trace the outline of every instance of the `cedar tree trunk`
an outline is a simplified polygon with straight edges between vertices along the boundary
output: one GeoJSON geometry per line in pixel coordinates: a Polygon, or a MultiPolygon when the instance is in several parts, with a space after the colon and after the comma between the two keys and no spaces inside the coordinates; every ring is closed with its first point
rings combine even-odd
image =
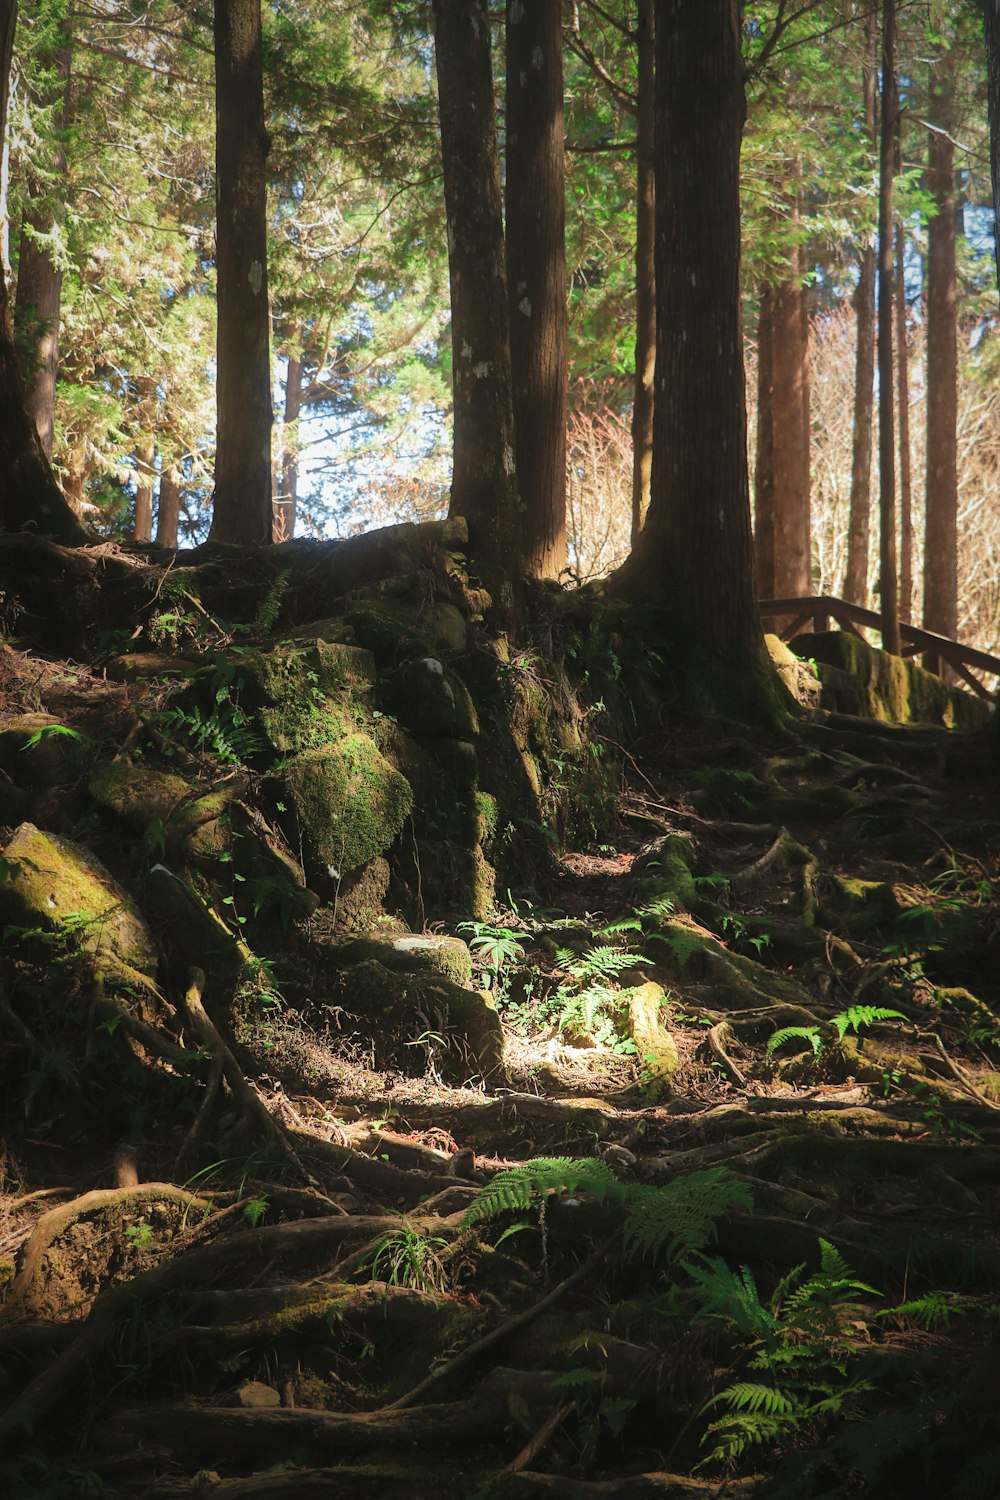
{"type": "MultiPolygon", "coordinates": [[[[856,317],[856,362],[852,446],[852,466],[846,574],[844,584],[844,597],[850,602],[865,606],[868,598],[868,564],[871,497],[871,462],[874,406],[876,255],[872,246],[866,242],[860,251],[860,274],[853,301],[856,317]]],[[[876,29],[874,13],[869,13],[865,22],[865,62],[862,75],[866,134],[873,147],[877,144],[875,47],[876,29]]]]}
{"type": "Polygon", "coordinates": [[[899,419],[899,488],[900,532],[899,611],[901,621],[912,620],[914,531],[913,522],[911,453],[909,411],[909,361],[905,279],[905,240],[902,225],[897,222],[895,233],[896,253],[896,290],[897,396],[899,419]]]}
{"type": "Polygon", "coordinates": [[[563,89],[561,0],[506,0],[506,241],[515,449],[521,510],[523,568],[529,576],[556,578],[566,563],[566,410],[568,375],[568,315],[566,278],[563,89]]]}
{"type": "Polygon", "coordinates": [[[900,646],[897,583],[895,476],[895,444],[893,394],[893,177],[896,123],[898,109],[895,70],[895,0],[884,0],[882,55],[882,108],[880,154],[878,311],[880,510],[880,602],[882,645],[886,651],[899,655],[900,646]]]}
{"type": "Polygon", "coordinates": [[[144,438],[136,445],[137,483],[133,537],[136,542],[147,543],[152,537],[153,499],[154,482],[155,446],[151,438],[144,438]]]}
{"type": "Polygon", "coordinates": [[[275,501],[274,512],[274,539],[277,543],[293,538],[296,522],[298,477],[298,421],[301,407],[303,362],[300,353],[290,351],[287,355],[287,368],[282,433],[282,448],[280,492],[275,501]]]}
{"type": "MultiPolygon", "coordinates": [[[[15,344],[7,278],[0,274],[0,531],[34,530],[68,544],[81,544],[90,539],[88,532],[69,507],[57,485],[39,439],[38,432],[25,407],[15,344]]],[[[0,136],[5,138],[11,62],[17,15],[17,0],[0,0],[0,136]]]]}
{"type": "MultiPolygon", "coordinates": [[[[50,235],[56,222],[50,198],[52,183],[35,177],[20,237],[14,318],[15,338],[21,355],[26,406],[36,426],[46,457],[51,461],[53,455],[56,390],[59,366],[59,330],[63,273],[53,259],[42,237],[50,235]]],[[[67,18],[61,47],[41,61],[54,71],[56,93],[46,103],[59,108],[53,119],[57,137],[52,159],[47,165],[49,174],[59,184],[65,177],[66,159],[59,133],[66,129],[70,116],[72,50],[67,18]]]]}
{"type": "Polygon", "coordinates": [[[266,135],[264,123],[261,29],[261,0],[216,0],[214,18],[216,74],[217,258],[217,445],[212,539],[252,546],[272,541],[271,457],[270,452],[272,416],[269,346],[269,312],[266,257],[266,135]]]}
{"type": "Polygon", "coordinates": [[[745,99],[741,38],[742,6],[735,0],[664,0],[657,10],[656,75],[656,247],[657,333],[653,468],[650,507],[635,550],[610,583],[611,590],[658,603],[666,610],[671,662],[679,692],[698,708],[774,718],[778,711],[777,682],[766,658],[755,597],[747,461],[743,345],[740,311],[740,230],[739,163],[745,99]]]}
{"type": "MultiPolygon", "coordinates": [[[[927,426],[923,627],[952,639],[957,635],[958,551],[957,418],[956,203],[954,128],[954,61],[952,51],[945,49],[932,71],[930,92],[932,128],[928,132],[928,189],[935,207],[928,226],[927,305],[927,426]]],[[[924,666],[939,672],[943,665],[935,653],[924,656],[924,666]]]]}
{"type": "Polygon", "coordinates": [[[656,325],[655,251],[655,0],[639,0],[637,34],[638,90],[637,99],[636,198],[636,322],[634,392],[632,426],[633,460],[631,541],[634,548],[649,505],[652,466],[656,325]]]}
{"type": "MultiPolygon", "coordinates": [[[[988,79],[988,106],[991,171],[995,220],[995,226],[1000,226],[1000,0],[983,0],[985,41],[988,79]]],[[[995,234],[995,254],[998,270],[998,283],[1000,283],[1000,234],[995,234]]]]}
{"type": "Polygon", "coordinates": [[[502,610],[512,605],[511,579],[520,571],[518,505],[514,451],[509,326],[501,202],[491,62],[489,12],[486,0],[433,0],[445,202],[447,212],[452,321],[454,448],[450,516],[463,516],[468,522],[471,555],[502,610]]]}
{"type": "Polygon", "coordinates": [[[180,503],[180,487],[176,471],[164,465],[161,472],[158,503],[156,540],[158,545],[173,549],[177,549],[180,503]]]}

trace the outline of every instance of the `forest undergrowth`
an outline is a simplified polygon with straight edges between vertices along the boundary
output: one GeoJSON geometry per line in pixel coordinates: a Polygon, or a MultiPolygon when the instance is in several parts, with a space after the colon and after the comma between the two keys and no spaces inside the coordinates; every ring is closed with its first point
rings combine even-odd
{"type": "MultiPolygon", "coordinates": [[[[337,1085],[309,1089],[249,1060],[211,1018],[211,964],[171,996],[144,993],[126,1009],[44,935],[5,932],[0,985],[4,1128],[0,1209],[0,1435],[3,1492],[13,1497],[469,1496],[935,1496],[984,1500],[1000,1491],[1000,1429],[997,1418],[1000,1149],[1000,1000],[996,751],[992,730],[973,735],[814,713],[771,744],[746,730],[684,727],[640,741],[627,756],[615,826],[589,847],[566,851],[484,918],[452,921],[505,1025],[505,1068],[489,1077],[445,1078],[432,1020],[412,1040],[420,1065],[403,1074],[375,1068],[356,1037],[311,1035],[337,1085]],[[118,1049],[131,1131],[110,1161],[84,1127],[106,1049],[118,1049]]],[[[5,650],[5,710],[54,712],[92,742],[117,734],[128,691],[79,663],[5,650]]],[[[306,965],[311,914],[295,914],[269,955],[261,989],[282,1012],[282,951],[306,965]]]]}

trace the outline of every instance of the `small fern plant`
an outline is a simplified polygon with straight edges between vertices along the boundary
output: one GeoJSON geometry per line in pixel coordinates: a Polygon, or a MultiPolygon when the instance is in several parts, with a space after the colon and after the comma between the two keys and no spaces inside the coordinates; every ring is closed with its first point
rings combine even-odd
{"type": "Polygon", "coordinates": [[[703,1256],[685,1266],[703,1299],[702,1317],[719,1317],[733,1324],[750,1346],[750,1357],[744,1367],[756,1377],[733,1382],[707,1402],[703,1413],[722,1408],[723,1414],[709,1424],[703,1442],[713,1446],[702,1466],[733,1463],[753,1446],[783,1444],[805,1433],[819,1430],[837,1419],[856,1416],[861,1396],[872,1389],[871,1382],[850,1373],[856,1349],[852,1325],[857,1321],[859,1296],[880,1296],[874,1288],[856,1278],[834,1246],[820,1238],[820,1271],[803,1279],[804,1266],[797,1267],[779,1285],[768,1305],[762,1302],[751,1272],[744,1266],[737,1273],[720,1260],[703,1256]]]}
{"type": "Polygon", "coordinates": [[[463,1230],[506,1213],[522,1213],[534,1208],[543,1213],[548,1201],[582,1195],[594,1201],[614,1205],[621,1214],[623,1247],[628,1256],[663,1256],[671,1263],[703,1249],[714,1237],[718,1221],[730,1211],[751,1209],[752,1199],[746,1186],[724,1168],[714,1167],[677,1178],[662,1186],[623,1184],[603,1161],[592,1158],[539,1158],[497,1174],[470,1207],[463,1222],[463,1230]]]}
{"type": "MultiPolygon", "coordinates": [[[[877,1021],[897,1019],[906,1020],[906,1016],[899,1011],[871,1005],[853,1005],[833,1016],[829,1024],[836,1030],[838,1043],[842,1042],[848,1031],[859,1035],[861,1030],[877,1021]]],[[[804,1040],[810,1044],[815,1057],[819,1057],[826,1044],[820,1025],[783,1027],[775,1031],[767,1042],[766,1054],[770,1058],[783,1044],[791,1040],[804,1040]]]]}

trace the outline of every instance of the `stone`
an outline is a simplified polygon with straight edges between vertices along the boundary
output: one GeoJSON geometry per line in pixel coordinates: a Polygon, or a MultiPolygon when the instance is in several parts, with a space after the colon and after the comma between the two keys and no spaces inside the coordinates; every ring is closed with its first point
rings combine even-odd
{"type": "Polygon", "coordinates": [[[469,691],[457,675],[449,671],[437,657],[424,657],[406,663],[393,674],[385,689],[386,702],[397,718],[417,737],[468,739],[477,737],[479,733],[478,716],[469,691]]]}
{"type": "Polygon", "coordinates": [[[641,1075],[649,1093],[655,1097],[661,1096],[667,1089],[670,1081],[678,1066],[678,1051],[675,1040],[660,1022],[660,1015],[667,1005],[667,996],[662,987],[654,981],[650,981],[625,993],[628,1010],[629,1031],[636,1048],[641,1075]]]}
{"type": "Polygon", "coordinates": [[[436,1065],[463,1081],[477,1072],[489,1077],[502,1066],[504,1053],[503,1028],[491,997],[483,992],[467,989],[436,973],[396,973],[375,959],[367,959],[342,971],[336,988],[342,1009],[372,1022],[372,1038],[393,1050],[397,1062],[411,1069],[422,1062],[425,1052],[438,1050],[436,1065]]]}
{"type": "Polygon", "coordinates": [[[470,988],[472,978],[472,961],[469,949],[461,939],[447,936],[409,933],[363,934],[344,947],[341,960],[349,965],[373,958],[394,972],[432,972],[441,974],[459,986],[470,988]]]}
{"type": "Polygon", "coordinates": [[[367,692],[374,684],[376,676],[376,665],[373,653],[362,647],[316,638],[314,645],[318,686],[323,693],[332,696],[367,692]]]}
{"type": "Polygon", "coordinates": [[[272,1387],[260,1381],[246,1381],[237,1390],[236,1395],[239,1406],[250,1409],[276,1408],[281,1406],[281,1398],[279,1392],[272,1387]]]}
{"type": "Polygon", "coordinates": [[[111,681],[127,683],[147,680],[158,677],[175,678],[192,678],[199,672],[203,663],[167,653],[150,652],[146,653],[131,653],[118,656],[109,661],[105,669],[107,678],[111,681]]]}
{"type": "Polygon", "coordinates": [[[466,650],[468,633],[466,620],[462,613],[455,605],[442,601],[437,601],[431,609],[431,627],[437,649],[459,655],[466,650]]]}
{"type": "Polygon", "coordinates": [[[327,866],[332,879],[358,868],[386,850],[398,836],[413,808],[413,793],[409,782],[386,759],[367,735],[357,732],[326,748],[297,755],[284,769],[281,778],[303,830],[319,860],[327,866]]]}
{"type": "Polygon", "coordinates": [[[44,713],[31,713],[0,718],[0,766],[17,786],[33,790],[47,789],[74,779],[80,775],[92,753],[92,742],[52,716],[44,713]]]}
{"type": "Polygon", "coordinates": [[[90,851],[66,839],[42,831],[30,822],[18,827],[3,853],[7,877],[0,885],[0,914],[6,924],[61,936],[68,946],[92,955],[95,966],[112,972],[127,968],[154,977],[160,957],[152,933],[137,906],[90,851]]]}
{"type": "Polygon", "coordinates": [[[233,983],[241,977],[248,965],[253,966],[253,956],[246,944],[231,931],[219,915],[193,886],[162,864],[152,866],[147,879],[147,893],[162,925],[165,941],[182,968],[197,967],[205,970],[215,993],[221,984],[233,983]]]}
{"type": "Polygon", "coordinates": [[[141,833],[157,818],[165,824],[190,797],[190,788],[182,778],[169,773],[134,765],[123,760],[99,765],[90,778],[89,792],[101,807],[141,833]]]}
{"type": "Polygon", "coordinates": [[[816,662],[823,689],[820,707],[857,712],[886,722],[939,724],[949,728],[976,729],[987,725],[992,714],[989,705],[963,690],[924,670],[915,660],[896,656],[880,650],[847,631],[799,634],[791,643],[792,650],[802,658],[816,662]],[[846,672],[853,685],[857,706],[845,709],[845,698],[851,697],[850,688],[836,674],[846,672]]]}

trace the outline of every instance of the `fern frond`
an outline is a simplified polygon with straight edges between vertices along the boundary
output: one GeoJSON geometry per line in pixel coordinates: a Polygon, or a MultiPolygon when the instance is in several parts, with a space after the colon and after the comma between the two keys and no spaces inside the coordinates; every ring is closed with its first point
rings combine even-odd
{"type": "Polygon", "coordinates": [[[740,1412],[753,1414],[757,1413],[774,1414],[793,1412],[795,1404],[786,1392],[774,1387],[752,1382],[736,1382],[709,1400],[703,1410],[708,1410],[717,1405],[724,1403],[730,1406],[733,1415],[740,1412]]]}
{"type": "Polygon", "coordinates": [[[608,924],[599,929],[597,935],[603,937],[612,937],[626,932],[641,931],[641,923],[637,917],[623,917],[608,924]]]}
{"type": "Polygon", "coordinates": [[[699,1261],[684,1263],[684,1268],[699,1287],[705,1299],[704,1314],[715,1314],[733,1323],[743,1337],[754,1340],[765,1340],[769,1346],[773,1346],[777,1323],[767,1307],[762,1303],[751,1271],[745,1265],[736,1272],[719,1258],[701,1257],[699,1261]]]}
{"type": "Polygon", "coordinates": [[[638,1186],[629,1189],[625,1201],[624,1245],[627,1253],[648,1254],[664,1250],[671,1260],[699,1251],[714,1238],[717,1222],[728,1212],[752,1207],[752,1198],[746,1186],[724,1168],[716,1167],[682,1176],[661,1187],[638,1186]]]}
{"type": "Polygon", "coordinates": [[[592,1158],[557,1157],[535,1159],[497,1174],[469,1208],[463,1221],[463,1228],[467,1228],[484,1219],[495,1217],[502,1213],[524,1211],[534,1202],[549,1196],[583,1192],[600,1202],[621,1198],[626,1190],[604,1162],[592,1158]]]}
{"type": "Polygon", "coordinates": [[[775,1031],[769,1039],[766,1048],[767,1057],[771,1057],[777,1049],[787,1041],[794,1039],[801,1039],[809,1042],[812,1047],[814,1055],[818,1056],[822,1048],[822,1038],[818,1026],[789,1026],[775,1031]]]}
{"type": "Polygon", "coordinates": [[[838,1040],[842,1041],[848,1030],[858,1032],[862,1026],[869,1026],[876,1021],[895,1019],[906,1020],[906,1016],[899,1011],[871,1005],[854,1005],[832,1017],[832,1024],[837,1028],[838,1040]]]}

